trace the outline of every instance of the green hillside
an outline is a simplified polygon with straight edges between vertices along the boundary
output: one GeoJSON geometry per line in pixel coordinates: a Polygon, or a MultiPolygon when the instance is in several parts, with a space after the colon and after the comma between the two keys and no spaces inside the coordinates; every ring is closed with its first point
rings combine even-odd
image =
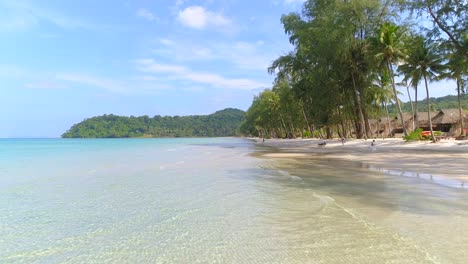
{"type": "Polygon", "coordinates": [[[139,137],[214,137],[233,136],[237,135],[237,130],[244,117],[245,112],[238,109],[228,108],[209,115],[177,116],[161,116],[157,115],[153,117],[144,116],[138,117],[131,116],[131,117],[111,115],[105,115],[90,118],[72,126],[69,130],[62,135],[63,138],[116,138],[139,137]]]}
{"type": "MultiPolygon", "coordinates": [[[[449,95],[447,96],[435,98],[431,97],[430,99],[431,105],[431,109],[434,111],[444,109],[454,108],[458,108],[458,101],[457,96],[453,95],[449,95]]],[[[427,111],[427,105],[425,97],[423,100],[418,100],[418,109],[421,113],[427,111]]],[[[461,98],[462,109],[468,110],[468,94],[464,94],[461,98]]],[[[402,110],[405,112],[411,112],[411,106],[409,102],[407,102],[402,105],[402,110]]],[[[391,107],[389,111],[394,112],[395,108],[391,107]]]]}

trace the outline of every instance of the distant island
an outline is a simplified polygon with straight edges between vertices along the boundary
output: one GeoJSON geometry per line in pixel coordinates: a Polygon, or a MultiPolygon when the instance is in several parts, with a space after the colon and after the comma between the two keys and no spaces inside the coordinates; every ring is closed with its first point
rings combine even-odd
{"type": "Polygon", "coordinates": [[[145,137],[151,138],[164,137],[221,137],[234,136],[238,135],[238,129],[241,123],[244,118],[245,112],[241,110],[232,108],[228,108],[209,115],[175,116],[163,116],[157,115],[153,117],[145,116],[136,117],[132,116],[128,117],[109,114],[90,118],[72,126],[69,130],[62,135],[62,138],[122,138],[145,137]]]}

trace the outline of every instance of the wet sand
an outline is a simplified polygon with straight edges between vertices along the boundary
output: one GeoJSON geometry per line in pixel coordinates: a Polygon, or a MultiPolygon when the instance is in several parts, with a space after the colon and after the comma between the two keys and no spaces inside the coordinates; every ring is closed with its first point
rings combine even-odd
{"type": "MultiPolygon", "coordinates": [[[[333,244],[334,252],[327,252],[327,246],[319,246],[315,256],[326,263],[465,263],[468,256],[468,172],[468,141],[445,141],[434,144],[426,142],[406,143],[402,140],[394,139],[377,140],[375,149],[371,147],[372,140],[351,140],[343,145],[339,140],[327,140],[326,146],[322,147],[316,145],[322,141],[312,139],[276,140],[256,140],[256,155],[265,160],[265,168],[282,172],[277,181],[290,181],[289,185],[303,186],[297,190],[308,190],[324,200],[326,205],[317,215],[318,219],[326,218],[324,225],[314,224],[309,227],[314,230],[334,230],[325,237],[340,237],[340,241],[333,244]],[[346,222],[340,222],[339,212],[343,212],[351,216],[346,222]],[[346,226],[348,222],[358,221],[365,231],[355,226],[346,226]],[[355,230],[371,235],[361,240],[355,230]],[[337,252],[343,253],[343,259],[333,259],[337,252]],[[396,247],[387,247],[387,238],[395,239],[390,243],[396,247]],[[351,258],[363,254],[357,261],[351,258]]],[[[310,198],[299,193],[296,204],[310,203],[310,198]]],[[[307,218],[316,219],[310,213],[307,218]]]]}
{"type": "Polygon", "coordinates": [[[468,189],[468,141],[444,140],[436,143],[424,142],[406,142],[401,139],[375,139],[375,147],[371,146],[372,140],[348,140],[343,144],[339,139],[331,140],[303,139],[269,139],[264,142],[260,139],[254,139],[261,150],[257,155],[267,158],[297,159],[317,158],[360,162],[370,169],[393,175],[412,176],[433,179],[445,178],[451,185],[459,185],[468,189]],[[326,142],[326,146],[318,146],[322,142],[326,142]]]}

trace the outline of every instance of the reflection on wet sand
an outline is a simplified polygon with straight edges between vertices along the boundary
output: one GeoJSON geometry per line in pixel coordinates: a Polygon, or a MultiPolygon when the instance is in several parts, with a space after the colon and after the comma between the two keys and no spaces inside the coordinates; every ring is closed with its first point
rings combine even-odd
{"type": "Polygon", "coordinates": [[[391,169],[387,169],[379,168],[368,164],[368,168],[372,170],[379,171],[385,174],[396,176],[405,177],[414,177],[422,180],[426,180],[432,182],[432,183],[441,185],[454,188],[458,188],[465,189],[465,183],[463,180],[453,179],[431,173],[417,172],[401,170],[391,169]]]}
{"type": "MultiPolygon", "coordinates": [[[[315,157],[305,158],[294,158],[270,159],[265,160],[271,169],[285,171],[288,175],[302,178],[300,184],[293,181],[285,182],[284,176],[272,180],[281,182],[292,189],[286,188],[276,201],[282,209],[278,210],[277,221],[292,221],[302,227],[302,232],[306,232],[306,237],[312,237],[311,254],[325,263],[337,263],[343,254],[352,254],[344,259],[357,263],[464,263],[468,255],[468,229],[468,191],[459,187],[455,188],[454,179],[446,179],[429,174],[390,170],[380,170],[368,164],[357,162],[315,157]]],[[[294,237],[294,230],[283,230],[281,235],[294,237]]]]}

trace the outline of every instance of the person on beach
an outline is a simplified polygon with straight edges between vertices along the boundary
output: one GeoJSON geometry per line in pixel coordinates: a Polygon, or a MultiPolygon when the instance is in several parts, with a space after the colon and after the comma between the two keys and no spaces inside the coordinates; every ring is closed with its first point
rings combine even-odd
{"type": "Polygon", "coordinates": [[[343,137],[342,136],[341,141],[341,142],[343,146],[345,142],[345,138],[343,137]]]}
{"type": "Polygon", "coordinates": [[[376,144],[374,139],[371,144],[371,150],[372,152],[376,151],[376,144]]]}
{"type": "Polygon", "coordinates": [[[319,147],[323,147],[327,144],[322,138],[319,143],[317,144],[319,147]]]}

